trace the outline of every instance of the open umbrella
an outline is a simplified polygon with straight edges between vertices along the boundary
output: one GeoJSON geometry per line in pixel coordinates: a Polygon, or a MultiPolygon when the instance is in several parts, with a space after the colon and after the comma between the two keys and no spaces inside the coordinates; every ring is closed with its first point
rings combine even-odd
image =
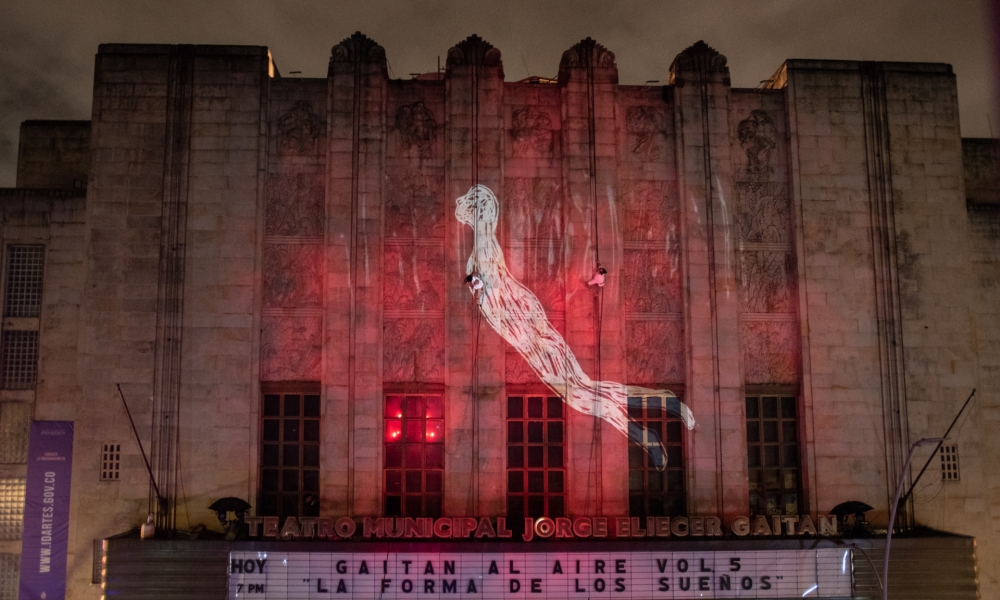
{"type": "Polygon", "coordinates": [[[842,519],[848,515],[854,515],[863,514],[868,511],[873,510],[873,507],[863,502],[853,500],[838,504],[828,512],[842,519]]]}
{"type": "Polygon", "coordinates": [[[839,504],[830,510],[830,514],[835,515],[840,523],[841,523],[845,533],[849,533],[860,534],[868,531],[865,513],[874,509],[870,505],[859,501],[849,501],[839,504]],[[848,515],[854,515],[854,527],[848,528],[847,523],[847,519],[848,515]]]}
{"type": "Polygon", "coordinates": [[[239,498],[233,497],[225,497],[215,501],[208,508],[217,512],[220,523],[226,526],[227,520],[227,513],[231,512],[235,513],[238,521],[242,521],[245,512],[252,507],[249,503],[239,498]]]}

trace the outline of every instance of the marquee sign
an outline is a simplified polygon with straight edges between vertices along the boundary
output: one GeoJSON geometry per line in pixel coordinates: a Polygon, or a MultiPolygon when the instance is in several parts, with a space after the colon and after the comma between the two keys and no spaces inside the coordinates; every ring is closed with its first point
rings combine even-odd
{"type": "Polygon", "coordinates": [[[229,568],[229,599],[379,599],[383,600],[473,598],[485,600],[518,598],[546,600],[564,600],[589,598],[654,599],[693,598],[848,598],[852,596],[851,550],[835,548],[821,548],[810,550],[774,550],[675,552],[481,552],[231,552],[229,568]]]}
{"type": "MultiPolygon", "coordinates": [[[[524,518],[520,538],[527,542],[537,539],[550,538],[560,539],[673,537],[772,536],[826,536],[838,534],[837,517],[830,515],[819,515],[815,524],[810,516],[773,515],[769,517],[758,515],[753,517],[737,516],[726,524],[717,516],[629,517],[524,518]]],[[[308,539],[401,538],[477,539],[510,538],[515,537],[505,517],[444,517],[438,518],[344,517],[336,518],[287,516],[283,525],[277,516],[252,516],[246,518],[250,538],[308,539]]]]}

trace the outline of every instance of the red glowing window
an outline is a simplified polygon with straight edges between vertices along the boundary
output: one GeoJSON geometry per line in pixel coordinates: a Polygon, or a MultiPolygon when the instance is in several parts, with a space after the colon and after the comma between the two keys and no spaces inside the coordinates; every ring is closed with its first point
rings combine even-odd
{"type": "Polygon", "coordinates": [[[440,395],[411,395],[387,395],[385,400],[384,439],[384,488],[385,516],[426,517],[441,516],[443,497],[444,438],[443,400],[440,395]]]}

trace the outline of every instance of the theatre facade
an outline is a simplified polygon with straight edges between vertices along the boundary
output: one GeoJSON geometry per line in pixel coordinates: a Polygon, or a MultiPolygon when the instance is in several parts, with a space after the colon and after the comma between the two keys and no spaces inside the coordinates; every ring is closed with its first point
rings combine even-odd
{"type": "Polygon", "coordinates": [[[794,59],[755,89],[732,88],[726,57],[700,41],[687,48],[646,85],[621,85],[614,53],[588,37],[563,53],[556,77],[506,81],[500,50],[474,35],[452,47],[439,71],[394,80],[381,45],[357,32],[332,48],[327,78],[283,77],[265,47],[107,44],[96,53],[92,120],[22,123],[16,188],[1,188],[4,313],[0,343],[0,599],[41,591],[56,599],[63,559],[66,598],[694,598],[879,598],[886,529],[898,481],[903,482],[888,582],[892,598],[986,598],[1000,593],[1000,445],[992,432],[1000,422],[1000,202],[995,141],[960,138],[955,76],[950,65],[794,59]],[[868,504],[867,525],[832,515],[847,500],[868,504]],[[70,436],[65,447],[45,450],[55,435],[70,436]],[[139,538],[148,514],[156,534],[139,538]]]}

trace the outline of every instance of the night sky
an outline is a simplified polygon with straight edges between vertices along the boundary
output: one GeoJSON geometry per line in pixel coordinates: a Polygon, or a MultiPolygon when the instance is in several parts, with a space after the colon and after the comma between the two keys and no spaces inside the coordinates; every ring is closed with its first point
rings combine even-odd
{"type": "Polygon", "coordinates": [[[775,0],[743,2],[640,0],[511,1],[445,0],[336,0],[222,3],[210,0],[178,1],[21,0],[4,2],[0,24],[0,186],[14,185],[19,122],[29,119],[90,119],[94,56],[100,43],[182,43],[268,45],[280,72],[301,71],[301,77],[325,77],[331,47],[358,29],[386,48],[391,77],[408,79],[412,73],[435,71],[439,55],[443,64],[448,48],[475,32],[500,49],[508,82],[530,75],[555,76],[562,52],[589,35],[615,53],[622,84],[640,84],[653,79],[665,84],[673,57],[700,38],[728,57],[734,87],[756,87],[789,58],[940,62],[952,64],[957,75],[962,136],[986,137],[1000,132],[995,107],[991,31],[987,0],[861,0],[809,1],[775,0]]]}

